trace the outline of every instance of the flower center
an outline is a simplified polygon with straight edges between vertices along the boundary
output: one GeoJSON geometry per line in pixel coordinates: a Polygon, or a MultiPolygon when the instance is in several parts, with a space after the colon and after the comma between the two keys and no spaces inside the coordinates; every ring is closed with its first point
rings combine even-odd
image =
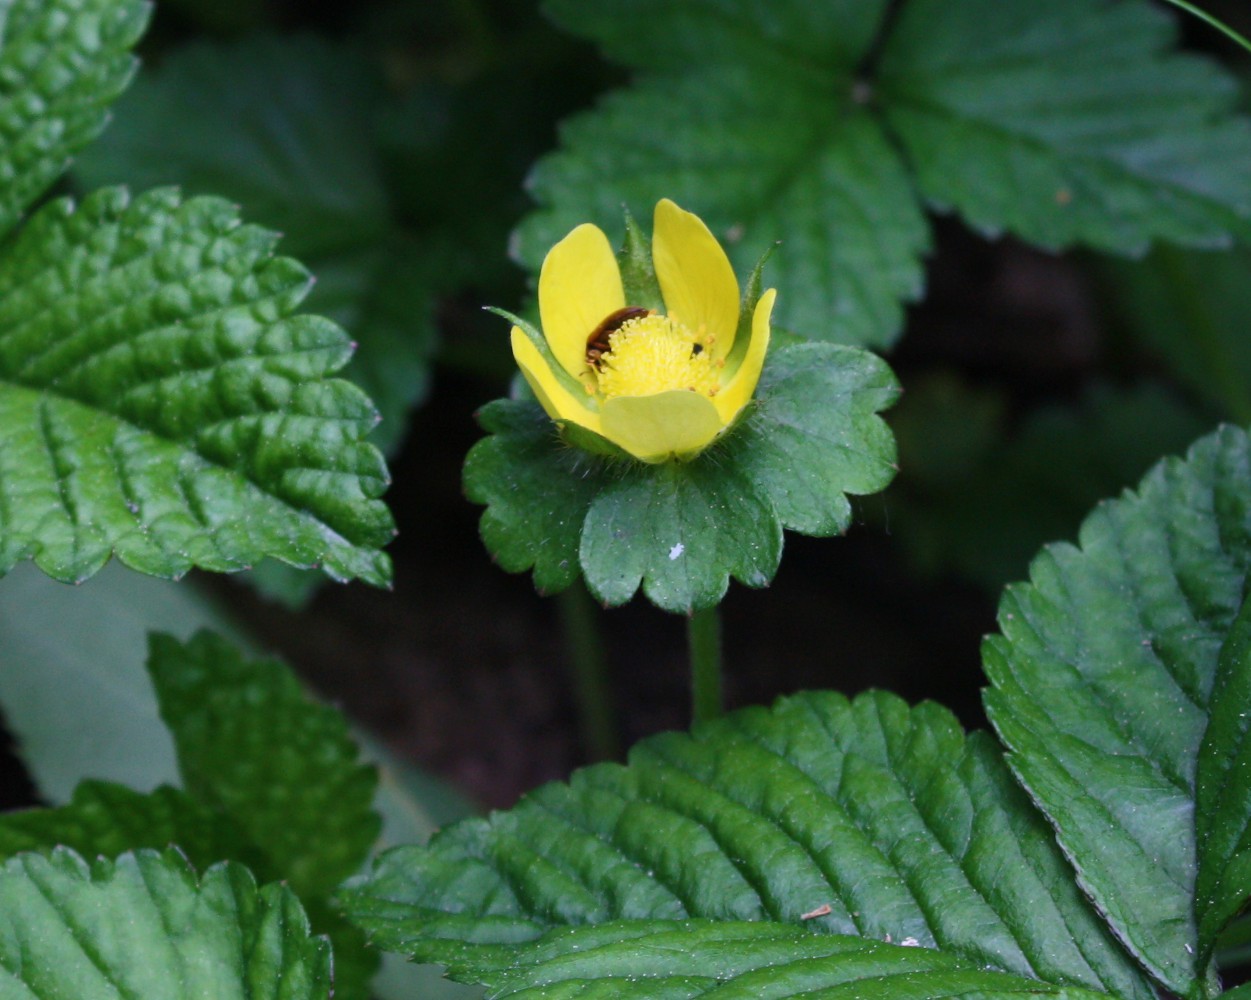
{"type": "Polygon", "coordinates": [[[720,387],[719,364],[713,361],[710,348],[713,338],[701,329],[697,335],[675,318],[656,313],[628,320],[608,336],[610,350],[602,355],[596,367],[598,390],[605,397],[650,395],[676,389],[697,392],[709,397],[715,396],[720,387]]]}

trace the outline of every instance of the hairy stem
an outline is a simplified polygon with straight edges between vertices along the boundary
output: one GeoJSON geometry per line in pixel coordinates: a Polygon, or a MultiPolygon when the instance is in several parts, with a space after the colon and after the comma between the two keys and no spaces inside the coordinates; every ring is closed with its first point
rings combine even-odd
{"type": "Polygon", "coordinates": [[[557,594],[556,601],[564,634],[580,737],[588,759],[592,761],[619,759],[622,751],[610,687],[608,682],[606,658],[597,620],[598,610],[584,586],[577,584],[557,594]]]}
{"type": "Polygon", "coordinates": [[[694,612],[688,620],[688,640],[692,678],[692,718],[695,723],[712,720],[723,715],[721,628],[718,608],[714,607],[694,612]]]}

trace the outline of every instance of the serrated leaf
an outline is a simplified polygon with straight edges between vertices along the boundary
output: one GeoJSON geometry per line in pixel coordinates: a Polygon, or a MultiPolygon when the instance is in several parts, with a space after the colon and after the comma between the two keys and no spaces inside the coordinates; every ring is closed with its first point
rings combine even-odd
{"type": "Polygon", "coordinates": [[[233,864],[215,866],[198,879],[178,853],[143,851],[90,865],[65,849],[51,855],[20,854],[0,867],[0,994],[6,996],[113,1000],[120,995],[141,1000],[191,1000],[198,997],[241,998],[248,997],[327,998],[331,990],[330,950],[324,939],[310,937],[307,921],[294,894],[277,883],[259,889],[245,868],[233,864]]]}
{"type": "MultiPolygon", "coordinates": [[[[174,844],[199,871],[223,860],[246,862],[255,872],[258,855],[231,820],[179,790],[163,785],[147,795],[111,782],[84,781],[75,789],[71,802],[58,808],[25,810],[0,814],[0,855],[5,858],[22,851],[47,851],[57,846],[68,847],[84,857],[113,857],[140,848],[164,849],[174,844]]],[[[263,877],[278,878],[280,873],[262,872],[263,877]]]]}
{"type": "Polygon", "coordinates": [[[377,782],[376,769],[359,763],[359,752],[340,713],[311,700],[290,670],[277,659],[246,660],[237,649],[213,633],[201,632],[185,644],[159,634],[150,637],[149,667],[164,719],[172,732],[185,785],[193,795],[221,809],[241,827],[275,867],[303,897],[324,894],[360,867],[379,833],[379,818],[370,808],[377,782]]]}
{"type": "Polygon", "coordinates": [[[1141,0],[1061,0],[1043,5],[982,0],[910,0],[902,5],[883,52],[878,80],[885,118],[900,139],[923,192],[934,206],[957,209],[972,226],[989,233],[1007,231],[1048,248],[1077,243],[1137,255],[1156,239],[1201,246],[1227,246],[1231,237],[1251,238],[1251,123],[1231,116],[1237,85],[1210,63],[1169,52],[1176,38],[1171,15],[1141,0]]]}
{"type": "Polygon", "coordinates": [[[360,346],[344,374],[368,392],[383,418],[372,439],[384,450],[393,451],[403,436],[407,411],[426,393],[427,363],[433,340],[433,300],[445,254],[404,237],[394,227],[373,125],[385,93],[380,72],[355,50],[311,37],[260,37],[228,45],[189,45],[142,74],[118,108],[116,123],[75,165],[76,176],[88,189],[123,182],[139,189],[177,183],[190,193],[219,195],[239,202],[247,218],[282,231],[285,251],[301,260],[318,278],[306,306],[345,327],[360,346]]]}
{"type": "Polygon", "coordinates": [[[845,934],[939,949],[985,968],[1147,1000],[1153,992],[1085,903],[1044,821],[1016,787],[988,739],[966,738],[950,714],[932,704],[910,709],[892,695],[868,694],[851,701],[831,692],[781,699],[773,709],[747,709],[687,735],[668,734],[645,741],[632,750],[629,767],[602,764],[534,792],[511,811],[460,823],[435,836],[428,848],[403,847],[384,854],[372,874],[345,891],[347,913],[385,948],[417,954],[428,960],[456,961],[466,946],[493,945],[513,951],[557,928],[634,921],[702,920],[779,922],[815,935],[845,934]]]}
{"type": "Polygon", "coordinates": [[[929,249],[930,233],[904,165],[876,118],[853,101],[855,63],[871,39],[885,4],[813,4],[797,0],[758,6],[579,4],[564,1],[547,5],[563,26],[588,37],[609,39],[611,51],[641,72],[632,88],[613,93],[594,111],[566,121],[561,130],[562,149],[538,162],[527,185],[540,207],[517,229],[515,249],[521,261],[536,271],[548,249],[577,224],[592,220],[612,234],[618,230],[623,201],[638,218],[648,218],[657,199],[668,196],[701,216],[721,239],[742,274],[779,239],[783,245],[770,261],[771,282],[782,289],[774,316],[779,324],[818,339],[873,346],[892,344],[903,322],[902,303],[920,296],[923,281],[920,259],[929,249]],[[630,36],[665,38],[666,58],[657,60],[650,46],[631,44],[630,36]],[[734,45],[708,45],[708,37],[735,37],[734,45]],[[670,58],[674,48],[691,50],[691,58],[670,58]]]}
{"type": "Polygon", "coordinates": [[[0,236],[6,235],[35,200],[59,177],[74,153],[96,136],[106,124],[109,104],[126,88],[136,63],[129,51],[144,31],[151,5],[143,0],[9,0],[0,17],[0,236]]]}
{"type": "Polygon", "coordinates": [[[26,226],[0,264],[0,423],[6,430],[0,457],[0,572],[29,557],[56,579],[79,582],[96,572],[112,553],[133,568],[156,575],[179,576],[192,567],[237,570],[268,555],[302,566],[320,564],[329,576],[384,584],[390,577],[389,561],[379,549],[394,533],[389,511],[378,498],[388,481],[380,453],[362,440],[376,418],[369,400],[351,384],[328,377],[346,362],[351,347],[340,329],[320,318],[293,314],[309,285],[305,270],[292,260],[273,256],[274,235],[239,223],[235,209],[217,198],[180,199],[172,190],[154,191],[132,200],[122,189],[107,189],[75,205],[66,199],[49,204],[26,226]]]}
{"type": "Polygon", "coordinates": [[[1211,701],[1210,719],[1198,757],[1196,778],[1195,831],[1198,861],[1195,895],[1199,929],[1199,941],[1204,958],[1216,948],[1218,934],[1240,913],[1251,898],[1251,741],[1247,740],[1251,719],[1251,602],[1245,602],[1221,649],[1211,701]]]}
{"type": "Polygon", "coordinates": [[[1137,958],[1175,994],[1200,997],[1211,989],[1207,954],[1198,937],[1194,907],[1196,860],[1194,806],[1196,762],[1208,723],[1219,652],[1238,611],[1251,554],[1251,446],[1244,432],[1228,427],[1196,443],[1185,459],[1160,462],[1135,492],[1098,507],[1080,529],[1080,547],[1052,545],[1031,564],[1031,584],[1009,587],[999,608],[1001,634],[984,643],[983,660],[992,684],[985,697],[988,714],[1011,751],[1011,767],[1053,822],[1065,853],[1076,862],[1083,885],[1137,958]]]}
{"type": "Polygon", "coordinates": [[[916,1000],[921,997],[966,998],[980,1000],[1044,997],[1084,1000],[1106,998],[1106,993],[1044,985],[1033,979],[983,969],[932,949],[867,941],[861,938],[812,934],[791,925],[771,923],[656,922],[616,923],[555,931],[518,949],[465,946],[453,961],[451,975],[487,983],[492,998],[634,998],[652,1000],[716,997],[791,998],[870,996],[877,1000],[916,1000]]]}

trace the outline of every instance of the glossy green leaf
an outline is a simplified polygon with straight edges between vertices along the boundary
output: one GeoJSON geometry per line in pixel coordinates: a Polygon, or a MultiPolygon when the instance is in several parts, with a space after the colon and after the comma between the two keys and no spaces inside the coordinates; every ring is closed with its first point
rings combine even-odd
{"type": "Polygon", "coordinates": [[[1195,818],[1198,870],[1195,890],[1200,944],[1205,956],[1214,950],[1220,933],[1251,899],[1251,740],[1247,740],[1251,722],[1251,603],[1245,602],[1222,647],[1210,703],[1210,719],[1197,760],[1195,818]]]}
{"type": "Polygon", "coordinates": [[[289,668],[273,659],[249,660],[224,639],[204,631],[185,644],[163,634],[151,636],[149,666],[163,717],[173,734],[185,787],[196,797],[225,811],[250,837],[301,896],[324,894],[360,867],[379,833],[379,818],[370,808],[377,783],[377,771],[358,762],[359,751],[340,712],[311,700],[289,668]]]}
{"type": "Polygon", "coordinates": [[[535,403],[501,400],[483,409],[479,419],[492,435],[473,447],[465,464],[465,492],[471,500],[489,505],[481,521],[482,538],[503,568],[518,572],[533,567],[536,586],[543,591],[561,590],[582,574],[590,591],[608,606],[628,602],[640,588],[661,609],[683,613],[717,604],[725,594],[731,577],[752,588],[769,584],[781,558],[783,527],[813,535],[835,535],[846,528],[851,517],[847,494],[871,493],[883,488],[895,473],[893,437],[878,412],[892,405],[899,390],[888,365],[862,349],[803,343],[776,348],[769,353],[754,402],[724,438],[691,461],[650,464],[593,455],[577,447],[576,426],[558,430],[535,403]]]}
{"type": "Polygon", "coordinates": [[[1013,770],[1052,821],[1065,852],[1077,864],[1083,885],[1137,958],[1175,994],[1200,997],[1211,989],[1208,952],[1199,939],[1194,906],[1196,859],[1194,804],[1196,764],[1208,725],[1220,651],[1243,600],[1244,581],[1251,558],[1251,445],[1243,431],[1228,427],[1196,443],[1185,459],[1160,462],[1134,492],[1098,507],[1080,529],[1080,547],[1058,545],[1047,548],[1031,565],[1031,583],[1009,587],[999,607],[1000,635],[986,640],[982,657],[993,686],[986,693],[987,712],[1010,750],[1013,770]]]}
{"type": "Polygon", "coordinates": [[[176,577],[194,566],[233,571],[268,555],[302,566],[320,565],[333,578],[387,583],[391,566],[380,548],[393,534],[392,518],[379,497],[387,484],[387,470],[377,450],[362,440],[377,418],[369,400],[351,384],[328,377],[345,364],[351,348],[342,331],[325,319],[293,313],[309,287],[307,273],[293,260],[273,256],[274,235],[239,223],[234,207],[216,198],[181,200],[173,190],[156,190],[133,200],[121,189],[107,189],[75,205],[67,199],[51,203],[26,226],[0,263],[0,418],[9,430],[0,460],[0,571],[27,557],[60,581],[79,581],[93,574],[113,554],[135,570],[176,577]]]}
{"type": "Polygon", "coordinates": [[[157,66],[143,71],[117,109],[117,120],[74,167],[77,178],[88,189],[122,182],[141,189],[176,183],[191,194],[214,194],[239,202],[246,218],[283,232],[283,250],[302,261],[318,279],[305,305],[345,327],[360,347],[343,374],[368,392],[383,418],[372,439],[385,450],[393,450],[403,435],[407,411],[426,392],[428,355],[433,344],[433,291],[439,278],[438,251],[413,243],[395,229],[373,122],[386,95],[380,71],[354,49],[309,37],[260,37],[228,45],[193,45],[175,52],[157,66]]]}
{"type": "Polygon", "coordinates": [[[245,868],[233,864],[216,866],[198,878],[178,853],[143,851],[89,865],[66,849],[52,855],[20,854],[0,866],[0,993],[6,997],[73,998],[77,1000],[113,1000],[121,995],[136,1000],[178,1000],[207,997],[229,1000],[259,997],[324,1000],[331,991],[331,953],[324,939],[310,937],[306,918],[293,893],[277,883],[259,889],[245,868]]]}
{"type": "MultiPolygon", "coordinates": [[[[77,787],[69,804],[56,808],[27,810],[0,814],[0,856],[7,857],[22,851],[47,851],[57,846],[67,847],[87,858],[102,856],[112,858],[134,849],[177,847],[197,869],[202,870],[221,860],[245,861],[252,868],[260,858],[239,829],[226,817],[179,790],[163,785],[147,795],[110,782],[84,781],[77,787]]],[[[261,872],[264,877],[279,877],[273,872],[261,872]]]]}
{"type": "Polygon", "coordinates": [[[1078,243],[1124,253],[1141,253],[1155,240],[1207,246],[1229,245],[1232,236],[1251,239],[1251,123],[1231,117],[1238,86],[1212,64],[1170,52],[1176,36],[1171,14],[1142,0],[1059,0],[1043,5],[981,0],[909,0],[901,8],[882,57],[878,86],[886,119],[901,140],[922,191],[934,206],[956,210],[977,229],[994,234],[1006,230],[1045,247],[1063,247],[1078,243]]]}
{"type": "Polygon", "coordinates": [[[876,1000],[915,1000],[934,997],[998,1000],[1056,997],[1065,1000],[1096,1000],[1108,994],[1083,989],[1048,986],[1033,979],[985,969],[928,948],[876,942],[845,936],[813,934],[795,926],[770,922],[726,923],[692,920],[679,923],[663,921],[614,923],[556,931],[520,948],[465,945],[453,961],[451,974],[488,983],[493,998],[637,998],[641,1000],[686,1000],[705,996],[755,998],[872,997],[876,1000]]]}
{"type": "MultiPolygon", "coordinates": [[[[1011,780],[998,752],[985,736],[966,737],[950,714],[930,703],[911,709],[887,694],[868,694],[851,701],[831,692],[783,698],[773,709],[746,709],[688,735],[668,734],[642,742],[631,751],[630,766],[600,765],[533,792],[511,811],[457,824],[435,836],[428,848],[402,847],[384,854],[371,874],[343,894],[349,916],[385,948],[453,964],[482,944],[522,957],[528,944],[559,928],[602,925],[609,942],[620,929],[611,921],[646,921],[643,930],[661,931],[656,922],[694,918],[783,924],[812,936],[849,935],[942,951],[983,968],[1147,1000],[1153,992],[1086,903],[1045,822],[1011,780]]],[[[685,952],[670,955],[675,964],[696,960],[685,952]]]]}
{"type": "Polygon", "coordinates": [[[0,14],[0,235],[7,234],[30,206],[64,171],[71,156],[98,134],[107,122],[109,104],[126,88],[136,64],[129,52],[145,29],[151,5],[141,0],[8,0],[0,14]]]}

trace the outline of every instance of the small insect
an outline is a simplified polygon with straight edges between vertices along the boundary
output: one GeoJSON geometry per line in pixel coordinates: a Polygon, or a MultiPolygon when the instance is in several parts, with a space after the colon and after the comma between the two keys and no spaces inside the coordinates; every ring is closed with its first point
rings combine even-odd
{"type": "Polygon", "coordinates": [[[618,330],[628,321],[648,315],[650,311],[646,307],[628,306],[614,311],[598,324],[587,339],[586,361],[589,366],[600,369],[602,356],[611,350],[610,335],[618,330]]]}

